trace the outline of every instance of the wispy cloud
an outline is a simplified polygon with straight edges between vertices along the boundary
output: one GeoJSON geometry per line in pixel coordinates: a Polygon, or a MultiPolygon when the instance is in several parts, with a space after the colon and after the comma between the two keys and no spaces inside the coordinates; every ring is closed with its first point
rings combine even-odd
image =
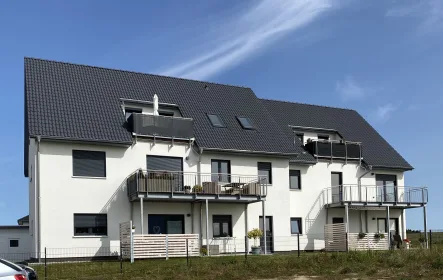
{"type": "Polygon", "coordinates": [[[341,97],[344,101],[360,99],[367,95],[368,91],[368,90],[364,88],[359,84],[358,84],[352,76],[346,76],[344,80],[342,81],[337,81],[336,84],[336,90],[341,97]]]}
{"type": "Polygon", "coordinates": [[[397,107],[393,105],[390,103],[384,105],[378,106],[375,117],[379,121],[387,121],[391,116],[393,112],[397,110],[397,107]]]}
{"type": "Polygon", "coordinates": [[[289,34],[302,28],[308,25],[325,13],[335,7],[334,0],[262,0],[243,14],[226,20],[216,35],[210,33],[200,45],[205,45],[195,56],[162,72],[163,75],[177,76],[198,79],[203,79],[239,64],[240,63],[268,47],[289,34]],[[207,42],[212,42],[212,44],[204,44],[207,42]]]}
{"type": "Polygon", "coordinates": [[[429,0],[425,1],[401,1],[402,4],[393,7],[389,9],[386,13],[386,17],[408,17],[417,19],[419,23],[417,27],[417,32],[421,34],[427,34],[437,32],[443,30],[443,2],[440,0],[429,0]]]}

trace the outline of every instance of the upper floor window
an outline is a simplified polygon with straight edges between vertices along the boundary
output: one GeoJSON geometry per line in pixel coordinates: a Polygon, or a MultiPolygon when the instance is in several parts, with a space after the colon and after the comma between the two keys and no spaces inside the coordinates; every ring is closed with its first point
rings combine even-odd
{"type": "Polygon", "coordinates": [[[72,151],[73,163],[73,176],[94,177],[106,177],[106,153],[101,151],[74,150],[72,151]]]}
{"type": "Polygon", "coordinates": [[[107,236],[107,214],[74,214],[74,235],[77,236],[107,236]]]}
{"type": "Polygon", "coordinates": [[[250,119],[246,117],[238,117],[237,115],[237,118],[241,125],[244,129],[252,129],[250,130],[254,129],[254,127],[250,119]]]}
{"type": "Polygon", "coordinates": [[[224,123],[223,122],[219,116],[214,114],[207,114],[208,117],[211,123],[214,127],[225,127],[224,123]]]}
{"type": "Polygon", "coordinates": [[[231,172],[231,168],[230,161],[228,160],[211,160],[211,165],[212,181],[229,182],[230,182],[231,178],[230,174],[231,172]]]}
{"type": "Polygon", "coordinates": [[[329,135],[318,135],[318,139],[321,140],[329,140],[329,135]]]}
{"type": "Polygon", "coordinates": [[[142,113],[142,109],[138,108],[125,108],[125,117],[127,121],[129,117],[134,113],[142,113]]]}
{"type": "Polygon", "coordinates": [[[264,179],[263,183],[270,184],[272,184],[272,164],[269,162],[258,162],[258,176],[259,174],[260,178],[264,178],[264,179]]]}
{"type": "Polygon", "coordinates": [[[290,189],[301,189],[301,182],[300,171],[298,170],[289,170],[289,177],[290,185],[290,189]]]}
{"type": "Polygon", "coordinates": [[[303,145],[304,143],[304,134],[302,133],[296,133],[296,136],[303,145]]]}

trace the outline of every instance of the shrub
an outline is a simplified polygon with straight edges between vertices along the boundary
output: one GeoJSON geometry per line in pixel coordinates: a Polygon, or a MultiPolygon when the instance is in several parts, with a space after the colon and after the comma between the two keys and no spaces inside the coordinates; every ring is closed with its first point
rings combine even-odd
{"type": "Polygon", "coordinates": [[[195,185],[193,188],[193,192],[195,193],[199,193],[203,191],[203,190],[202,186],[198,185],[195,185]]]}
{"type": "Polygon", "coordinates": [[[358,238],[361,239],[365,238],[366,237],[366,233],[361,232],[358,234],[358,238]]]}
{"type": "Polygon", "coordinates": [[[263,231],[261,229],[255,228],[251,230],[250,230],[247,235],[249,239],[254,239],[254,247],[258,247],[256,243],[257,239],[261,238],[263,235],[263,231]]]}

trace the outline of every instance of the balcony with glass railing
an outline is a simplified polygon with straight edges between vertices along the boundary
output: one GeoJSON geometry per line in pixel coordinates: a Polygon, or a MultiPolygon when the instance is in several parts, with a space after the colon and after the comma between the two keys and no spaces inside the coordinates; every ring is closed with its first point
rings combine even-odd
{"type": "Polygon", "coordinates": [[[132,113],[128,120],[128,129],[136,135],[141,136],[147,136],[164,138],[185,139],[190,139],[194,137],[193,123],[193,119],[187,118],[166,116],[154,115],[150,115],[139,113],[132,113]]]}

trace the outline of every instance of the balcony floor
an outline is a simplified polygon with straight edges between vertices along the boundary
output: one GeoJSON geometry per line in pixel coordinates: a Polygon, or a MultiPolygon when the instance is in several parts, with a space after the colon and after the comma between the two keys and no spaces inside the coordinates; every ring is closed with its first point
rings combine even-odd
{"type": "Polygon", "coordinates": [[[393,209],[398,209],[417,208],[425,206],[428,203],[418,203],[396,202],[368,202],[348,201],[343,201],[341,202],[331,203],[324,205],[328,208],[341,208],[345,207],[346,204],[353,207],[363,207],[361,208],[370,207],[386,207],[388,206],[393,209]]]}
{"type": "Polygon", "coordinates": [[[137,196],[132,196],[130,200],[133,201],[138,201],[142,198],[147,201],[157,201],[180,202],[191,202],[202,201],[207,200],[211,202],[228,203],[248,203],[246,204],[263,201],[265,197],[255,195],[235,194],[237,195],[227,194],[214,194],[192,193],[167,193],[157,192],[159,193],[151,192],[147,193],[139,192],[137,196]]]}

